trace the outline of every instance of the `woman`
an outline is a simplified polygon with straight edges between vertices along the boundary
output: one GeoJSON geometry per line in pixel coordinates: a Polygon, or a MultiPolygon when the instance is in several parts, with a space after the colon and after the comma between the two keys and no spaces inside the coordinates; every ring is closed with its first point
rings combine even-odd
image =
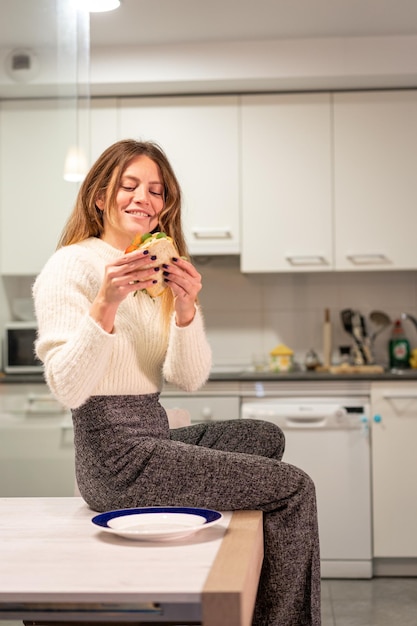
{"type": "Polygon", "coordinates": [[[164,378],[185,390],[197,390],[208,378],[212,358],[197,300],[202,278],[190,262],[184,259],[186,249],[181,227],[181,197],[179,185],[164,152],[153,143],[124,140],[111,146],[98,158],[85,179],[59,245],[33,285],[39,331],[36,351],[44,363],[47,382],[55,396],[73,412],[77,480],[81,495],[92,509],[99,511],[118,508],[159,505],[208,507],[221,510],[258,509],[264,511],[265,555],[253,622],[258,626],[299,626],[320,624],[320,581],[318,536],[314,484],[301,470],[280,461],[285,447],[282,431],[271,423],[241,420],[195,425],[170,431],[165,411],[158,402],[164,378]],[[155,256],[151,256],[153,267],[146,268],[151,259],[142,251],[124,252],[136,234],[161,229],[175,240],[180,255],[162,268],[155,256]],[[162,297],[153,300],[143,291],[155,281],[155,272],[163,272],[168,288],[162,297]]]}

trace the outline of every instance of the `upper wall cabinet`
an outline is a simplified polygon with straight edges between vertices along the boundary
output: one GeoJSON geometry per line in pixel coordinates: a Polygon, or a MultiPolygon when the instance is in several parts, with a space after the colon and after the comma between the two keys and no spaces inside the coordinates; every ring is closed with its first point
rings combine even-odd
{"type": "Polygon", "coordinates": [[[89,112],[89,123],[87,126],[89,141],[86,151],[90,156],[91,163],[94,163],[99,156],[112,144],[120,139],[118,108],[118,102],[116,98],[97,98],[91,100],[89,112]]]}
{"type": "Polygon", "coordinates": [[[241,125],[242,141],[242,243],[241,269],[245,272],[310,271],[325,271],[333,268],[333,242],[331,140],[331,100],[329,94],[299,94],[295,95],[263,95],[242,97],[241,125]]]}
{"type": "Polygon", "coordinates": [[[343,270],[366,270],[417,269],[416,237],[417,227],[417,177],[416,173],[417,151],[417,91],[398,91],[394,92],[360,92],[335,94],[334,99],[335,240],[336,268],[343,270]]]}
{"type": "Polygon", "coordinates": [[[238,101],[237,97],[214,97],[128,98],[122,98],[119,103],[120,129],[121,137],[155,141],[164,149],[173,167],[182,188],[183,196],[183,227],[191,254],[232,254],[240,252],[239,187],[238,101]]]}
{"type": "Polygon", "coordinates": [[[0,196],[1,218],[0,234],[1,244],[1,273],[7,275],[36,275],[54,251],[61,232],[74,202],[78,185],[63,180],[65,157],[76,136],[76,115],[73,107],[57,100],[17,100],[2,102],[0,112],[0,167],[1,183],[0,196]]]}

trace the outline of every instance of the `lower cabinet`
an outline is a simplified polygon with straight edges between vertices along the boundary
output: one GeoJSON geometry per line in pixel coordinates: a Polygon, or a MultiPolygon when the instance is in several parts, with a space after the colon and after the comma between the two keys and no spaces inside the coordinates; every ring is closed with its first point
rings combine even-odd
{"type": "Polygon", "coordinates": [[[371,389],[372,415],[372,457],[374,558],[417,558],[417,534],[416,530],[417,506],[416,472],[417,464],[416,450],[417,432],[417,385],[413,382],[373,383],[371,389]]]}
{"type": "MultiPolygon", "coordinates": [[[[75,468],[72,418],[70,412],[57,402],[49,392],[44,383],[25,384],[17,383],[5,383],[0,385],[0,497],[60,497],[73,496],[75,492],[75,468]]],[[[239,419],[240,401],[239,395],[205,395],[201,393],[181,395],[177,392],[168,392],[161,397],[161,402],[166,409],[184,409],[189,412],[192,423],[215,420],[239,419]]]]}
{"type": "Polygon", "coordinates": [[[225,420],[238,419],[240,415],[240,396],[230,396],[190,395],[184,396],[178,395],[170,395],[168,393],[162,395],[160,400],[165,409],[183,409],[189,412],[192,423],[207,422],[218,420],[225,420]]]}
{"type": "Polygon", "coordinates": [[[43,384],[28,385],[14,384],[1,384],[0,389],[0,497],[32,497],[36,496],[53,497],[74,496],[75,480],[73,432],[71,416],[49,393],[43,384]]]}

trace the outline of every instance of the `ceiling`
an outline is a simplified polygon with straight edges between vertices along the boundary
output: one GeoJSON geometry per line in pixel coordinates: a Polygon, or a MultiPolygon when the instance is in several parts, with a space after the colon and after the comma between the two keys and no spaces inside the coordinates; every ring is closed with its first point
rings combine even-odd
{"type": "Polygon", "coordinates": [[[122,6],[113,12],[91,15],[91,46],[173,44],[185,42],[209,42],[276,39],[285,38],[311,38],[402,35],[417,35],[417,0],[174,0],[121,0],[122,6]]]}
{"type": "MultiPolygon", "coordinates": [[[[200,42],[259,40],[290,38],[407,35],[417,34],[417,0],[151,0],[122,0],[122,6],[114,12],[91,15],[91,46],[138,45],[152,45],[200,42]]],[[[0,48],[38,46],[52,44],[56,26],[54,18],[57,0],[0,0],[0,48]]]]}

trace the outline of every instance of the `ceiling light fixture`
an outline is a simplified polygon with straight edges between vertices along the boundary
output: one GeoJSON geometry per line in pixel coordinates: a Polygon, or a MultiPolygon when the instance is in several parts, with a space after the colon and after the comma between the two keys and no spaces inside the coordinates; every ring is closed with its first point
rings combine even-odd
{"type": "Polygon", "coordinates": [[[113,10],[120,6],[120,0],[82,0],[79,4],[80,8],[87,10],[89,12],[105,12],[113,10]]]}
{"type": "Polygon", "coordinates": [[[71,146],[68,150],[65,161],[64,168],[64,180],[71,182],[81,182],[85,178],[87,171],[87,160],[84,152],[80,146],[71,146]]]}

